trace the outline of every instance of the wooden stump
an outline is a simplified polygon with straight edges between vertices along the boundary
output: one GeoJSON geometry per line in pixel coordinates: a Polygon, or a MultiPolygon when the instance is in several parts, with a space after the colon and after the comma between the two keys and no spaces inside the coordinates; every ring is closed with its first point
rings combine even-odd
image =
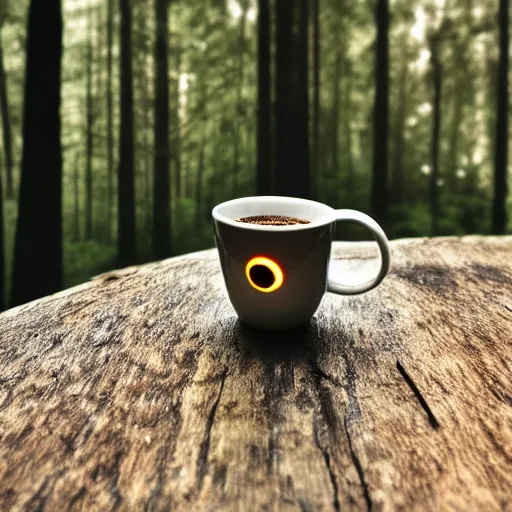
{"type": "MultiPolygon", "coordinates": [[[[0,314],[0,510],[287,510],[512,510],[512,238],[467,237],[394,241],[392,273],[376,291],[349,299],[327,294],[309,328],[284,334],[264,335],[239,325],[225,292],[216,251],[212,250],[106,274],[80,286],[0,314]]],[[[370,244],[338,244],[334,245],[335,266],[369,271],[376,253],[370,244]]]]}

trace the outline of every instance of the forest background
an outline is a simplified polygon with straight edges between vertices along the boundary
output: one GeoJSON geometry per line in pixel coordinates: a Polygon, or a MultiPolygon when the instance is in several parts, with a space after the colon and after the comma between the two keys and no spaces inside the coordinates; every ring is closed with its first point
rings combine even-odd
{"type": "MultiPolygon", "coordinates": [[[[337,208],[355,208],[375,216],[391,237],[506,233],[512,205],[508,191],[510,137],[509,60],[509,0],[61,0],[0,0],[0,310],[73,285],[109,269],[212,247],[210,209],[219,202],[239,196],[273,194],[313,198],[337,208]]],[[[366,234],[347,228],[339,235],[346,239],[361,239],[366,234]]]]}

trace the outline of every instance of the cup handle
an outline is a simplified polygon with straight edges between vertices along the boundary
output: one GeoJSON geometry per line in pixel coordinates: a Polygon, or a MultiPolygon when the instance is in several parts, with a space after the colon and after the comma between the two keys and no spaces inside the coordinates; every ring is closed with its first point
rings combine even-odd
{"type": "Polygon", "coordinates": [[[369,229],[377,243],[380,250],[381,258],[381,267],[376,277],[366,282],[352,286],[343,284],[329,278],[327,286],[327,291],[342,295],[352,295],[364,293],[378,286],[387,274],[390,266],[390,249],[387,237],[383,230],[377,222],[366,214],[358,211],[347,209],[342,209],[336,211],[337,217],[337,221],[348,221],[357,223],[369,229]]]}

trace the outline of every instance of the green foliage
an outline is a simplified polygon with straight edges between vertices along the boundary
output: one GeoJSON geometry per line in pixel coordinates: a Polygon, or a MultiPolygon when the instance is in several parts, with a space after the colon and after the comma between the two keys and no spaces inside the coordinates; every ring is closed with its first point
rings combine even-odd
{"type": "Polygon", "coordinates": [[[198,212],[197,205],[194,200],[186,198],[181,200],[174,210],[173,237],[173,245],[175,254],[182,254],[210,248],[214,246],[214,241],[210,216],[210,212],[198,212]],[[206,221],[205,217],[209,218],[206,221]]]}
{"type": "Polygon", "coordinates": [[[422,236],[426,235],[430,233],[431,225],[430,213],[427,204],[420,203],[415,205],[400,205],[393,208],[391,212],[392,226],[389,235],[392,238],[400,238],[422,236]]]}
{"type": "Polygon", "coordinates": [[[64,285],[68,287],[78,284],[87,280],[93,276],[107,271],[115,267],[116,257],[116,252],[115,247],[102,245],[94,241],[85,241],[76,243],[67,242],[64,247],[64,253],[65,257],[64,264],[64,285]]]}

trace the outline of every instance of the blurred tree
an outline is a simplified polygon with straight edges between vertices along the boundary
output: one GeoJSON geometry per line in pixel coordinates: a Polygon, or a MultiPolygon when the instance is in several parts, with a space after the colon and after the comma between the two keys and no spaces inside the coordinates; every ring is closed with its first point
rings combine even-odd
{"type": "Polygon", "coordinates": [[[181,34],[177,32],[176,37],[176,43],[174,47],[174,51],[176,59],[176,73],[177,79],[175,80],[174,103],[173,116],[171,122],[171,129],[174,130],[174,136],[172,139],[172,153],[175,171],[175,194],[177,198],[181,198],[183,194],[183,184],[181,163],[182,159],[182,153],[181,148],[182,144],[181,137],[180,100],[180,81],[182,66],[182,53],[180,40],[181,34]]]}
{"type": "Polygon", "coordinates": [[[112,83],[113,67],[113,61],[112,57],[114,29],[113,30],[114,7],[114,0],[107,0],[107,67],[106,90],[106,107],[107,129],[106,145],[107,157],[108,195],[107,206],[107,210],[108,242],[112,240],[113,213],[114,203],[114,147],[113,124],[113,87],[112,83]]]}
{"type": "Polygon", "coordinates": [[[257,100],[258,104],[257,115],[257,167],[256,186],[258,195],[271,195],[273,190],[273,179],[271,153],[272,149],[271,140],[272,135],[271,112],[271,95],[270,54],[271,45],[270,26],[270,11],[269,0],[259,0],[258,37],[258,93],[257,100]]]}
{"type": "Polygon", "coordinates": [[[73,229],[73,241],[76,242],[80,241],[81,237],[80,232],[80,205],[79,184],[80,180],[79,163],[79,151],[76,151],[75,155],[74,170],[74,200],[73,229]]]}
{"type": "Polygon", "coordinates": [[[407,42],[405,37],[403,37],[402,44],[402,58],[401,67],[399,75],[398,94],[398,102],[393,131],[393,144],[391,188],[391,199],[394,205],[401,204],[404,199],[404,163],[405,127],[407,104],[407,88],[408,72],[407,49],[407,42]]]}
{"type": "Polygon", "coordinates": [[[308,0],[276,0],[276,7],[276,105],[276,194],[308,198],[310,194],[309,171],[309,120],[308,79],[308,0]]]}
{"type": "Polygon", "coordinates": [[[90,1],[87,10],[87,36],[85,61],[86,69],[86,223],[85,238],[90,241],[93,237],[93,172],[92,168],[93,152],[93,137],[94,123],[93,100],[92,84],[93,74],[92,28],[92,10],[90,1]]]}
{"type": "Polygon", "coordinates": [[[340,11],[335,18],[335,24],[334,28],[335,36],[335,60],[333,77],[332,102],[331,112],[332,114],[332,139],[331,156],[332,160],[331,175],[331,179],[335,179],[340,175],[339,156],[339,146],[340,90],[340,81],[344,71],[343,66],[346,50],[344,34],[342,34],[342,25],[344,13],[344,0],[340,4],[340,11]]]}
{"type": "Polygon", "coordinates": [[[494,193],[492,213],[492,232],[496,234],[505,234],[507,226],[507,211],[506,204],[508,192],[508,182],[507,178],[508,168],[508,147],[509,141],[508,137],[509,107],[508,79],[509,61],[509,0],[500,0],[499,15],[499,59],[496,107],[496,129],[494,171],[494,193]]]}
{"type": "Polygon", "coordinates": [[[434,236],[438,233],[439,209],[438,189],[439,183],[439,147],[440,137],[441,115],[442,74],[442,66],[439,54],[440,37],[439,33],[432,35],[430,39],[430,45],[433,87],[433,120],[432,124],[431,153],[432,169],[429,188],[430,194],[431,222],[431,235],[434,236]]]}
{"type": "Polygon", "coordinates": [[[23,127],[23,147],[18,222],[17,227],[11,301],[12,306],[24,303],[41,296],[48,295],[60,289],[62,282],[62,219],[61,210],[62,164],[60,134],[60,102],[62,35],[61,0],[48,0],[43,3],[37,0],[31,0],[29,13],[23,127]]]}
{"type": "Polygon", "coordinates": [[[4,153],[6,184],[6,199],[14,199],[13,174],[13,159],[12,136],[12,132],[10,114],[9,99],[4,60],[2,38],[2,30],[6,14],[7,6],[7,2],[2,0],[0,11],[0,112],[2,119],[3,149],[4,153]]]}
{"type": "Polygon", "coordinates": [[[388,133],[389,111],[389,9],[388,0],[377,0],[375,16],[377,31],[375,50],[375,73],[376,79],[374,109],[373,161],[372,186],[371,194],[372,214],[382,226],[387,227],[388,217],[388,183],[387,179],[388,161],[388,133]]]}
{"type": "Polygon", "coordinates": [[[123,265],[128,265],[136,262],[135,198],[134,181],[134,137],[133,114],[133,82],[132,59],[132,29],[131,0],[120,0],[120,11],[121,17],[120,32],[120,134],[118,180],[118,264],[123,265]]]}
{"type": "Polygon", "coordinates": [[[206,134],[208,120],[207,119],[207,83],[203,80],[200,85],[200,91],[201,97],[200,102],[203,110],[201,118],[201,134],[198,158],[196,181],[195,201],[196,205],[195,220],[196,228],[200,228],[203,218],[203,185],[205,170],[205,156],[206,134]]]}
{"type": "Polygon", "coordinates": [[[233,143],[233,184],[232,195],[236,197],[240,184],[240,176],[241,166],[240,162],[241,142],[241,126],[243,121],[244,111],[244,106],[242,101],[244,89],[244,57],[246,50],[246,38],[245,34],[246,28],[246,20],[249,0],[242,0],[239,34],[238,51],[237,89],[235,103],[233,143]]]}
{"type": "Polygon", "coordinates": [[[144,219],[144,223],[148,234],[152,234],[152,219],[153,209],[151,182],[154,158],[150,137],[150,133],[154,128],[151,123],[151,112],[153,105],[150,96],[150,78],[148,75],[148,62],[151,51],[149,43],[148,28],[148,15],[145,1],[139,5],[138,12],[138,26],[139,34],[137,45],[139,48],[138,57],[139,75],[140,99],[142,110],[140,123],[141,129],[137,131],[142,133],[142,147],[140,152],[141,170],[143,177],[142,181],[144,185],[143,196],[143,203],[145,212],[144,219]]]}
{"type": "Polygon", "coordinates": [[[320,102],[320,56],[321,52],[320,41],[320,17],[319,0],[312,0],[312,29],[313,49],[312,53],[313,63],[313,128],[312,151],[313,155],[311,165],[311,174],[312,178],[311,183],[314,191],[313,195],[319,199],[319,186],[321,182],[320,176],[320,102]]]}
{"type": "Polygon", "coordinates": [[[154,113],[154,136],[155,146],[154,150],[153,225],[153,252],[155,257],[161,259],[168,257],[171,253],[170,187],[169,174],[169,99],[168,66],[168,0],[155,0],[155,20],[156,28],[155,51],[155,90],[154,113]]]}

